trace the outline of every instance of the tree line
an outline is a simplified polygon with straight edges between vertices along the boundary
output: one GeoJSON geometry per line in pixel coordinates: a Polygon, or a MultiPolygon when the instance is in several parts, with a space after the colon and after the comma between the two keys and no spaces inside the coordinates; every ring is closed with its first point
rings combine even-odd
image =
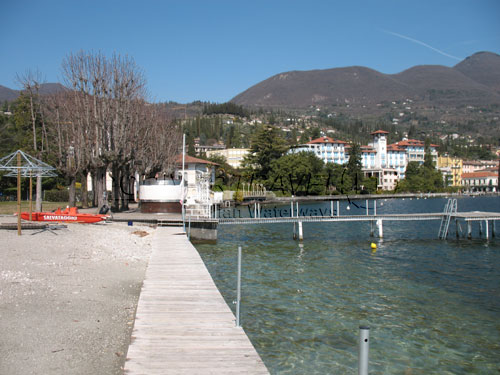
{"type": "MultiPolygon", "coordinates": [[[[344,165],[332,163],[325,163],[312,152],[288,153],[289,145],[279,128],[271,125],[263,125],[258,127],[251,138],[250,152],[245,158],[241,169],[235,170],[228,165],[223,157],[216,156],[209,159],[219,165],[216,177],[215,190],[231,189],[236,191],[242,189],[244,184],[263,184],[268,191],[273,191],[283,195],[293,195],[297,196],[335,194],[372,194],[377,192],[378,180],[374,177],[367,177],[363,175],[361,162],[362,158],[360,145],[355,142],[351,142],[348,162],[344,165]]],[[[395,192],[429,192],[443,191],[445,188],[441,172],[436,169],[433,163],[431,154],[427,151],[424,163],[410,162],[406,174],[406,178],[397,185],[395,192]]]]}

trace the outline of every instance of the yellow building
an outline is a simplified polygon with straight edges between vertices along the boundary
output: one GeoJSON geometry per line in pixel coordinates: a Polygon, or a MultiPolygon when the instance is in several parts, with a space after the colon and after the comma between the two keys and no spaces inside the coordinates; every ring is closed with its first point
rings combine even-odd
{"type": "Polygon", "coordinates": [[[231,167],[236,168],[240,168],[243,160],[245,156],[249,153],[249,149],[241,148],[229,148],[231,149],[212,150],[206,151],[207,158],[213,155],[220,155],[225,157],[227,162],[231,167]]]}
{"type": "Polygon", "coordinates": [[[437,168],[442,171],[444,176],[448,176],[449,185],[454,186],[462,186],[462,179],[461,179],[463,168],[463,160],[459,158],[456,158],[448,156],[439,156],[437,163],[437,168]]]}

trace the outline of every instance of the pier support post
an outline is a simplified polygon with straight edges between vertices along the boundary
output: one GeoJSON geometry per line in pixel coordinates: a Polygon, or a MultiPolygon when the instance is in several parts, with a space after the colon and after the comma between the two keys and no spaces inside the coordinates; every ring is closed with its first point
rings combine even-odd
{"type": "Polygon", "coordinates": [[[377,223],[379,235],[379,238],[383,238],[383,222],[380,218],[379,220],[378,218],[377,223]]]}
{"type": "Polygon", "coordinates": [[[299,202],[296,202],[296,217],[299,217],[299,202]]]}
{"type": "Polygon", "coordinates": [[[303,241],[303,226],[301,221],[298,221],[298,233],[299,241],[303,241]]]}
{"type": "Polygon", "coordinates": [[[489,221],[487,220],[485,220],[485,238],[488,239],[489,239],[489,221]]]}
{"type": "Polygon", "coordinates": [[[291,206],[290,217],[293,217],[294,216],[294,212],[293,203],[291,200],[290,204],[291,206]]]}
{"type": "Polygon", "coordinates": [[[358,375],[368,375],[369,353],[369,332],[370,328],[365,326],[359,326],[359,338],[358,371],[358,375]]]}
{"type": "Polygon", "coordinates": [[[236,326],[240,328],[240,312],[241,290],[241,268],[242,250],[240,245],[238,248],[237,273],[237,290],[236,311],[236,326]]]}
{"type": "Polygon", "coordinates": [[[470,239],[472,238],[472,225],[471,221],[467,221],[467,238],[470,239]]]}
{"type": "Polygon", "coordinates": [[[376,216],[377,212],[377,206],[375,198],[374,200],[374,216],[376,216]]]}
{"type": "Polygon", "coordinates": [[[337,216],[341,215],[340,214],[340,203],[341,202],[337,201],[337,216]]]}
{"type": "Polygon", "coordinates": [[[334,215],[334,213],[333,200],[329,203],[331,203],[330,205],[331,215],[329,216],[333,217],[334,215]]]}
{"type": "Polygon", "coordinates": [[[370,215],[369,214],[369,202],[367,198],[366,201],[366,205],[365,203],[366,209],[366,216],[370,215]]]}

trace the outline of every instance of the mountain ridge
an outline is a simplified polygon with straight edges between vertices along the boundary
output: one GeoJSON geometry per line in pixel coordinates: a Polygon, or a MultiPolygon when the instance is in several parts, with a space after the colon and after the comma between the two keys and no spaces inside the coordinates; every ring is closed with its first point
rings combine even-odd
{"type": "MultiPolygon", "coordinates": [[[[2,85],[0,85],[0,103],[7,101],[11,101],[17,99],[23,90],[15,90],[2,85]]],[[[55,93],[66,89],[66,87],[59,83],[44,83],[40,85],[39,92],[42,95],[46,95],[55,93]]]]}
{"type": "Polygon", "coordinates": [[[416,65],[395,74],[386,74],[367,67],[357,66],[299,71],[281,72],[254,85],[230,100],[236,104],[247,106],[305,108],[312,105],[335,106],[342,102],[347,103],[361,103],[365,105],[373,105],[386,101],[410,99],[422,102],[446,103],[450,106],[492,104],[500,104],[500,55],[490,52],[477,52],[452,67],[437,65],[416,65]]]}

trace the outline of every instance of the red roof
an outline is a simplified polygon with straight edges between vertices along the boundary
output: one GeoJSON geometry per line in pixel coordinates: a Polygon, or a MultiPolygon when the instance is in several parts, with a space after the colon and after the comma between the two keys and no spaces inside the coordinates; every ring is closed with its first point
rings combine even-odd
{"type": "Polygon", "coordinates": [[[389,134],[389,132],[387,131],[382,130],[379,130],[372,132],[371,135],[382,134],[389,134]]]}
{"type": "Polygon", "coordinates": [[[490,171],[479,171],[475,172],[467,173],[462,173],[462,176],[461,174],[462,179],[470,178],[474,178],[493,177],[498,177],[498,173],[490,171]]]}
{"type": "Polygon", "coordinates": [[[332,138],[325,136],[324,136],[311,141],[306,144],[315,144],[328,143],[345,144],[348,143],[340,140],[335,140],[332,138]]]}
{"type": "MultiPolygon", "coordinates": [[[[413,139],[410,139],[406,140],[400,141],[390,145],[391,146],[398,146],[402,147],[415,146],[423,147],[425,146],[425,142],[423,141],[413,139]]],[[[439,147],[439,145],[431,144],[429,146],[434,148],[439,147]]]]}
{"type": "Polygon", "coordinates": [[[374,147],[369,146],[365,146],[363,145],[359,148],[361,148],[361,152],[366,153],[376,153],[376,150],[372,148],[374,147]]]}
{"type": "MultiPolygon", "coordinates": [[[[205,160],[197,158],[187,155],[185,155],[185,164],[201,164],[218,165],[218,164],[205,160]]],[[[176,158],[176,164],[182,164],[182,154],[179,154],[176,158]]]]}
{"type": "Polygon", "coordinates": [[[404,148],[399,146],[396,144],[392,144],[387,146],[387,151],[394,151],[401,152],[405,152],[405,150],[404,148]]]}

